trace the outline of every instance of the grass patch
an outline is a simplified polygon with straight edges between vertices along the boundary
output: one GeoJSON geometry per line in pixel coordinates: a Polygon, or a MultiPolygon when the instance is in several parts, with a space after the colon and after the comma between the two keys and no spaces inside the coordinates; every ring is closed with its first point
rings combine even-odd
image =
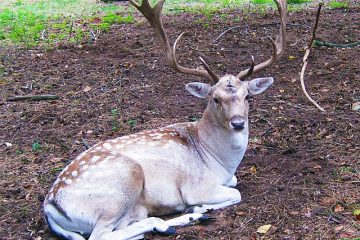
{"type": "Polygon", "coordinates": [[[349,7],[349,3],[344,1],[344,2],[333,0],[329,2],[329,7],[332,9],[345,9],[349,7]]]}
{"type": "MultiPolygon", "coordinates": [[[[269,5],[275,5],[273,0],[251,0],[252,3],[258,5],[264,4],[269,5]]],[[[295,5],[308,3],[312,0],[288,0],[288,5],[295,5]]]]}
{"type": "Polygon", "coordinates": [[[255,4],[259,5],[264,4],[271,4],[275,3],[271,0],[252,0],[252,3],[255,4]]]}
{"type": "Polygon", "coordinates": [[[197,14],[202,14],[206,15],[215,13],[222,9],[232,9],[239,8],[247,2],[244,0],[180,0],[182,1],[176,0],[171,1],[167,1],[164,7],[164,11],[168,13],[173,13],[177,14],[185,12],[197,14]]]}
{"type": "Polygon", "coordinates": [[[0,44],[15,44],[27,47],[32,47],[41,45],[52,46],[59,43],[65,42],[79,43],[92,40],[91,32],[107,32],[113,24],[130,23],[134,22],[134,17],[130,14],[124,15],[125,9],[117,5],[100,3],[94,0],[6,0],[1,2],[0,7],[0,44]]]}

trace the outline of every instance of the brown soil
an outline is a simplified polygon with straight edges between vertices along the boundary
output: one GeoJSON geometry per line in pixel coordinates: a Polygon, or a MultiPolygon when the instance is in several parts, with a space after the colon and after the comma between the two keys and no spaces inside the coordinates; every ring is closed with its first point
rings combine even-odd
{"type": "MultiPolygon", "coordinates": [[[[139,24],[115,26],[110,33],[102,35],[96,43],[70,47],[60,47],[55,50],[21,50],[1,49],[1,62],[6,71],[0,82],[0,165],[0,239],[49,239],[51,235],[42,215],[42,202],[50,186],[60,170],[85,148],[84,142],[90,145],[102,140],[143,130],[199,118],[207,101],[196,100],[184,91],[184,84],[196,79],[176,73],[167,66],[149,26],[140,18],[139,24]],[[29,94],[55,94],[61,96],[61,100],[36,102],[7,102],[7,97],[29,94]],[[42,146],[38,151],[31,145],[38,141],[42,146]],[[111,109],[117,109],[119,114],[117,118],[112,115],[111,109]],[[136,126],[130,126],[128,120],[137,120],[136,126]],[[32,91],[23,88],[32,83],[32,91]],[[7,147],[5,142],[11,143],[12,147],[7,147]]],[[[276,82],[272,88],[254,99],[251,105],[251,142],[244,160],[236,174],[239,180],[237,188],[241,191],[243,200],[240,204],[211,213],[217,219],[205,225],[198,225],[179,228],[177,234],[171,239],[335,239],[360,236],[360,224],[352,214],[355,209],[360,209],[360,111],[351,111],[351,104],[360,101],[360,67],[359,48],[340,49],[326,48],[314,48],[310,55],[306,76],[308,91],[327,111],[323,114],[309,104],[302,93],[299,81],[299,73],[302,65],[303,49],[310,37],[315,15],[314,10],[289,14],[288,41],[285,57],[277,64],[256,76],[274,76],[276,82]],[[271,224],[275,227],[266,235],[256,234],[257,227],[265,224],[271,224]]],[[[231,12],[207,22],[204,16],[185,15],[166,17],[164,21],[172,40],[182,31],[190,32],[180,45],[178,52],[180,63],[189,66],[198,64],[197,55],[204,55],[208,63],[219,73],[236,73],[249,65],[249,51],[258,62],[270,56],[271,50],[265,36],[277,34],[278,19],[274,13],[248,15],[241,12],[231,12]],[[227,28],[242,25],[220,39],[217,46],[210,43],[227,28]]],[[[339,42],[360,40],[360,13],[358,8],[347,10],[323,10],[318,31],[324,40],[339,42]]],[[[148,239],[166,239],[160,236],[148,234],[148,239]]]]}

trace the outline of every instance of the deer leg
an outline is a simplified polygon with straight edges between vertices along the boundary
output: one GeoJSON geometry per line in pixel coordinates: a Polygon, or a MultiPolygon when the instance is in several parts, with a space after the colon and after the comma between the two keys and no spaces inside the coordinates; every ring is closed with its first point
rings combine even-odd
{"type": "Polygon", "coordinates": [[[237,184],[237,179],[235,175],[231,178],[231,179],[229,183],[226,185],[229,187],[235,187],[237,184]]]}
{"type": "Polygon", "coordinates": [[[170,226],[185,226],[195,221],[205,221],[209,219],[209,217],[208,216],[201,213],[188,213],[190,214],[185,214],[181,216],[168,220],[165,222],[170,226]]]}
{"type": "Polygon", "coordinates": [[[233,188],[222,186],[218,186],[211,190],[210,191],[209,187],[207,192],[202,192],[202,194],[197,193],[196,198],[192,201],[189,202],[191,206],[186,209],[185,212],[192,213],[204,213],[210,210],[214,210],[224,208],[235,204],[241,202],[241,195],[239,191],[233,188]],[[195,202],[192,205],[191,202],[195,202]]]}
{"type": "Polygon", "coordinates": [[[113,231],[113,229],[105,224],[104,225],[100,223],[98,226],[96,226],[89,239],[90,240],[122,240],[139,239],[145,233],[153,231],[163,233],[161,234],[171,235],[175,233],[175,229],[167,224],[166,221],[156,217],[150,217],[137,222],[136,222],[122,229],[117,230],[113,231]]]}
{"type": "Polygon", "coordinates": [[[155,217],[150,217],[140,221],[132,224],[122,229],[111,231],[110,228],[103,226],[96,227],[93,232],[89,240],[114,240],[112,239],[121,240],[129,240],[142,239],[144,233],[151,232],[157,232],[168,235],[171,235],[175,233],[175,226],[183,226],[187,225],[192,222],[197,221],[205,221],[209,219],[209,217],[201,213],[190,213],[165,221],[159,218],[155,217]]]}
{"type": "Polygon", "coordinates": [[[127,239],[130,240],[140,240],[145,239],[145,235],[144,234],[140,234],[142,235],[139,235],[133,238],[127,239]]]}
{"type": "Polygon", "coordinates": [[[47,214],[45,218],[49,225],[51,230],[59,236],[60,236],[66,239],[73,240],[85,240],[85,238],[83,237],[78,233],[68,230],[58,223],[60,223],[64,224],[64,222],[69,221],[69,220],[64,217],[58,210],[51,205],[50,204],[45,207],[45,211],[48,213],[51,212],[51,214],[47,214]]]}

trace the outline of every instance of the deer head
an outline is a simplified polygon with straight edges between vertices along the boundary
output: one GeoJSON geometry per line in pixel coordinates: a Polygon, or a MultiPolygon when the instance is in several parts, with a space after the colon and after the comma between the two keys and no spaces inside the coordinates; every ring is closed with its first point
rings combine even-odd
{"type": "Polygon", "coordinates": [[[230,75],[224,75],[213,87],[209,84],[197,82],[188,83],[185,88],[193,95],[200,98],[209,98],[209,102],[205,114],[223,127],[231,130],[240,131],[248,127],[248,113],[249,105],[248,101],[251,96],[261,93],[269,87],[273,82],[273,78],[270,77],[266,78],[259,78],[249,81],[240,81],[237,77],[230,75]]]}

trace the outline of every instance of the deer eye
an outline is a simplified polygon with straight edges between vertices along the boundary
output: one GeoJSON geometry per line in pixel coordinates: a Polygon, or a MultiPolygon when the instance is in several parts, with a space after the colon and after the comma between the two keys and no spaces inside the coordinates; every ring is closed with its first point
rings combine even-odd
{"type": "Polygon", "coordinates": [[[220,102],[221,101],[217,98],[215,98],[213,99],[216,104],[219,104],[220,102]]]}

